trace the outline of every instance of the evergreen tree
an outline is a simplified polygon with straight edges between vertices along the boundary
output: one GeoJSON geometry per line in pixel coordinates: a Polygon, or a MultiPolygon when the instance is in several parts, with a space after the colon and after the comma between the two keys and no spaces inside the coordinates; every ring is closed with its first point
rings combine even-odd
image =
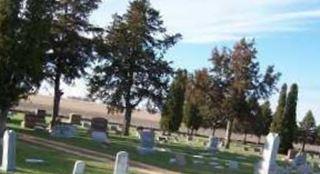
{"type": "Polygon", "coordinates": [[[183,107],[185,99],[185,95],[186,85],[188,79],[187,75],[187,71],[183,70],[178,70],[172,83],[169,90],[166,101],[162,110],[161,119],[160,123],[162,130],[168,131],[171,132],[175,132],[179,130],[183,117],[183,107]]]}
{"type": "Polygon", "coordinates": [[[229,148],[233,124],[234,119],[239,118],[239,120],[244,120],[248,115],[246,111],[247,100],[253,97],[258,100],[262,98],[266,99],[271,95],[279,78],[280,74],[275,72],[273,66],[268,66],[265,73],[260,73],[260,66],[256,56],[257,52],[254,41],[249,42],[245,39],[242,39],[234,45],[233,50],[223,49],[221,52],[217,49],[214,50],[211,60],[213,63],[213,68],[210,70],[215,83],[220,85],[223,89],[222,93],[224,97],[222,104],[223,111],[223,115],[227,117],[227,124],[225,142],[225,147],[229,148]]]}
{"type": "Polygon", "coordinates": [[[316,139],[317,134],[316,130],[316,126],[315,119],[312,112],[310,111],[308,111],[306,115],[300,123],[299,132],[299,139],[301,143],[302,141],[302,149],[300,150],[304,151],[305,149],[305,144],[308,143],[314,143],[316,139]]]}
{"type": "Polygon", "coordinates": [[[316,132],[316,137],[317,135],[316,139],[316,142],[319,146],[320,144],[320,124],[318,127],[317,125],[316,132]]]}
{"type": "Polygon", "coordinates": [[[202,123],[202,117],[199,108],[196,103],[191,102],[193,101],[188,100],[185,102],[184,109],[184,114],[183,121],[185,125],[190,131],[191,136],[193,135],[194,131],[197,131],[200,127],[202,123]]]}
{"type": "Polygon", "coordinates": [[[42,78],[42,72],[43,58],[46,48],[46,43],[48,31],[48,26],[50,25],[51,17],[50,13],[47,8],[50,4],[50,1],[46,0],[41,1],[35,0],[28,0],[23,2],[20,0],[0,0],[0,134],[2,137],[6,124],[7,114],[10,108],[18,103],[21,98],[25,98],[30,94],[35,92],[39,86],[42,78]]]}
{"type": "Polygon", "coordinates": [[[280,133],[282,129],[284,117],[285,108],[287,99],[287,84],[283,84],[282,88],[281,89],[279,97],[278,104],[271,126],[270,131],[276,133],[280,133]]]}
{"type": "Polygon", "coordinates": [[[288,94],[284,115],[284,119],[282,124],[282,128],[280,133],[280,137],[281,141],[280,143],[279,152],[282,153],[286,154],[288,150],[293,148],[293,143],[296,137],[297,131],[296,115],[296,111],[298,96],[298,88],[297,84],[293,84],[290,89],[290,91],[288,94]]]}
{"type": "Polygon", "coordinates": [[[61,83],[62,81],[70,85],[76,78],[80,78],[85,73],[85,69],[94,57],[93,52],[93,41],[89,36],[95,29],[89,22],[89,16],[94,9],[96,9],[98,4],[101,0],[61,0],[59,1],[55,1],[51,8],[54,18],[50,31],[49,44],[50,46],[45,57],[47,62],[45,68],[46,80],[54,86],[54,92],[53,111],[51,123],[51,127],[54,126],[57,117],[59,113],[60,100],[63,94],[61,87],[61,83]]]}
{"type": "Polygon", "coordinates": [[[272,120],[272,110],[271,110],[269,101],[267,101],[260,105],[260,113],[256,115],[255,119],[255,123],[253,125],[253,132],[258,138],[258,145],[260,142],[261,136],[263,135],[267,135],[270,131],[270,127],[272,120]]]}
{"type": "Polygon", "coordinates": [[[107,32],[105,36],[100,36],[102,41],[97,50],[100,58],[97,65],[93,71],[93,75],[90,79],[90,92],[92,98],[98,98],[106,104],[110,112],[117,111],[125,112],[123,127],[123,134],[128,136],[131,120],[131,114],[134,108],[139,105],[141,101],[146,101],[148,111],[155,111],[162,106],[163,99],[168,89],[169,79],[173,72],[168,62],[164,60],[164,56],[167,50],[175,44],[181,36],[179,34],[171,35],[167,34],[167,30],[163,25],[159,12],[153,8],[148,0],[135,0],[130,3],[129,8],[124,15],[114,15],[112,25],[107,28],[107,32]]]}

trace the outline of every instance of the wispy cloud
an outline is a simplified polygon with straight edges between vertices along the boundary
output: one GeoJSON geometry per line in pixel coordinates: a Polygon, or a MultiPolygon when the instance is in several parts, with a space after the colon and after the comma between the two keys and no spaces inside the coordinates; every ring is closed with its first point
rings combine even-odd
{"type": "MultiPolygon", "coordinates": [[[[212,42],[238,39],[241,37],[253,37],[266,36],[273,33],[280,32],[294,32],[306,30],[315,22],[320,21],[320,5],[319,1],[313,0],[303,1],[305,0],[228,0],[224,1],[216,0],[203,0],[199,1],[193,0],[151,0],[153,7],[160,10],[166,25],[171,32],[180,32],[184,37],[184,42],[193,43],[208,43],[212,42]]],[[[93,14],[92,21],[100,25],[104,26],[111,21],[111,15],[115,13],[124,13],[128,5],[128,0],[118,1],[120,0],[105,0],[99,10],[93,14]]]]}

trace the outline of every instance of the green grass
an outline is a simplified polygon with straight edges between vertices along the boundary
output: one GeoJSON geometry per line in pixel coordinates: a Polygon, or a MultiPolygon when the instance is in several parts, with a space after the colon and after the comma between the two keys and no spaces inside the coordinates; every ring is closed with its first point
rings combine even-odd
{"type": "Polygon", "coordinates": [[[86,172],[92,174],[99,174],[103,173],[112,174],[112,166],[106,163],[98,162],[75,156],[64,153],[58,151],[37,146],[31,145],[18,141],[17,146],[16,152],[17,158],[16,162],[17,168],[15,174],[68,174],[72,173],[74,162],[77,160],[81,160],[85,161],[86,165],[86,172]],[[44,163],[27,163],[25,159],[41,159],[45,161],[44,163]]]}
{"type": "MultiPolygon", "coordinates": [[[[158,148],[169,148],[172,152],[186,153],[187,165],[183,167],[179,167],[175,165],[170,164],[169,160],[175,156],[169,152],[155,152],[149,155],[139,155],[137,149],[139,145],[139,141],[135,136],[123,137],[112,134],[108,135],[112,143],[108,146],[93,142],[90,138],[86,130],[79,128],[79,134],[77,137],[69,139],[54,138],[49,136],[48,133],[42,132],[36,132],[29,129],[24,129],[20,128],[20,123],[22,119],[22,115],[18,115],[13,119],[11,120],[10,127],[14,128],[18,133],[21,132],[48,139],[66,143],[72,145],[89,149],[108,154],[115,156],[117,152],[123,150],[128,152],[131,160],[137,161],[156,166],[167,169],[184,173],[194,173],[205,174],[214,172],[223,174],[230,173],[234,173],[234,171],[215,169],[213,166],[209,165],[212,156],[208,155],[201,159],[206,162],[203,164],[193,164],[193,160],[200,160],[192,156],[207,152],[201,145],[201,140],[193,142],[192,146],[185,143],[174,143],[172,142],[165,145],[157,145],[158,148]]],[[[228,160],[237,160],[238,157],[247,158],[243,160],[238,160],[240,163],[240,170],[236,173],[242,174],[253,173],[253,164],[257,162],[259,158],[257,154],[251,153],[243,154],[236,146],[232,146],[233,151],[227,152],[219,152],[216,156],[220,165],[226,167],[228,160]]]]}
{"type": "MultiPolygon", "coordinates": [[[[219,159],[215,161],[226,168],[221,171],[208,164],[213,156],[205,154],[203,159],[194,158],[193,155],[198,155],[202,153],[206,153],[202,144],[205,139],[201,138],[196,138],[190,146],[185,140],[178,143],[170,142],[166,144],[157,144],[157,148],[164,148],[171,149],[172,152],[182,153],[186,153],[187,164],[186,166],[180,167],[170,164],[169,160],[174,157],[173,153],[167,152],[159,152],[157,151],[149,155],[138,155],[137,148],[139,145],[139,140],[134,136],[124,137],[112,134],[109,134],[109,138],[112,143],[107,146],[92,141],[86,130],[79,128],[79,133],[77,137],[69,139],[54,138],[49,136],[47,132],[38,132],[28,129],[23,129],[19,126],[22,119],[22,115],[16,115],[9,125],[19,133],[20,132],[51,140],[62,142],[72,145],[89,149],[115,156],[117,152],[123,150],[129,153],[130,160],[136,161],[156,166],[166,169],[183,173],[187,173],[206,174],[213,173],[226,174],[230,173],[245,174],[253,173],[254,164],[258,162],[260,158],[258,153],[252,151],[252,147],[250,151],[243,151],[243,144],[232,143],[229,151],[221,151],[215,156],[219,159]],[[235,160],[239,162],[240,166],[240,171],[230,171],[227,166],[228,160],[235,160]],[[201,160],[205,162],[204,164],[194,164],[192,160],[201,160]]],[[[58,159],[63,158],[64,160],[69,159],[74,159],[68,168],[72,169],[72,165],[75,160],[73,157],[65,158],[65,154],[55,154],[55,158],[58,159]]],[[[94,171],[95,165],[92,165],[92,172],[88,173],[106,173],[107,169],[99,172],[98,169],[101,169],[100,164],[96,163],[97,171],[94,171]]],[[[280,159],[284,157],[280,155],[279,156],[278,164],[283,164],[280,159]]],[[[27,166],[24,167],[32,170],[32,166],[27,166]]],[[[50,156],[49,154],[43,154],[43,157],[50,156]]],[[[52,170],[49,166],[46,171],[50,171],[52,170]]],[[[33,149],[35,154],[38,154],[37,150],[33,149]]],[[[52,173],[61,173],[61,172],[51,172],[52,173]]],[[[58,169],[52,169],[54,171],[58,169]]]]}

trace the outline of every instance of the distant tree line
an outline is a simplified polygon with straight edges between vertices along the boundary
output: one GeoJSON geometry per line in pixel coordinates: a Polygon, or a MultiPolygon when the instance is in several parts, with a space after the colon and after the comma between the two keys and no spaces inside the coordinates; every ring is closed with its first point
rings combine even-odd
{"type": "Polygon", "coordinates": [[[278,133],[281,139],[280,152],[284,153],[293,148],[293,142],[299,142],[303,145],[300,149],[304,151],[306,143],[314,144],[319,142],[320,137],[319,130],[320,124],[317,128],[315,120],[311,111],[309,111],[304,119],[298,125],[296,119],[296,111],[298,99],[298,84],[293,84],[287,93],[287,84],[285,84],[281,88],[277,107],[275,113],[272,112],[268,98],[276,89],[276,85],[280,77],[280,73],[275,72],[273,66],[269,66],[264,74],[261,74],[259,64],[256,59],[256,50],[254,46],[254,41],[250,41],[243,39],[235,44],[233,50],[225,48],[221,50],[215,48],[212,53],[212,68],[197,70],[193,73],[189,73],[181,80],[179,73],[174,77],[162,112],[161,123],[161,127],[164,131],[171,132],[176,132],[183,124],[191,135],[200,128],[211,129],[213,136],[216,129],[221,128],[226,130],[225,145],[227,149],[229,146],[231,133],[234,132],[243,134],[243,143],[246,143],[247,134],[252,134],[258,136],[258,144],[262,136],[266,135],[270,132],[278,133]],[[184,87],[176,88],[177,84],[184,87]]]}

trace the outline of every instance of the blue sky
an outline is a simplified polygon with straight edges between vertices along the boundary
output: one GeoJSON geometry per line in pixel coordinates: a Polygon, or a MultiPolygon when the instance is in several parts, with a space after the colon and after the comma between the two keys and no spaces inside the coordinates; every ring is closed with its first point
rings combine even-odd
{"type": "MultiPolygon", "coordinates": [[[[173,61],[173,66],[185,68],[191,71],[204,67],[209,67],[210,63],[208,61],[212,48],[224,46],[232,47],[233,44],[242,37],[255,38],[258,51],[258,59],[262,67],[269,65],[275,65],[276,69],[282,73],[281,79],[279,87],[285,82],[290,85],[295,82],[299,84],[298,119],[299,121],[310,108],[313,111],[318,122],[320,125],[320,22],[320,0],[314,0],[212,0],[151,0],[152,6],[159,10],[169,31],[173,33],[178,32],[183,35],[183,40],[170,50],[167,56],[167,60],[173,61]]],[[[128,6],[128,0],[104,0],[99,9],[93,13],[90,19],[94,24],[101,26],[106,26],[110,23],[112,14],[116,13],[123,14],[128,6]]],[[[71,87],[63,86],[67,95],[76,96],[84,96],[86,93],[86,86],[83,80],[77,80],[75,84],[71,87]]],[[[45,83],[41,89],[41,93],[52,93],[52,88],[45,83]]],[[[273,107],[276,107],[278,95],[276,94],[270,99],[273,107]]]]}

